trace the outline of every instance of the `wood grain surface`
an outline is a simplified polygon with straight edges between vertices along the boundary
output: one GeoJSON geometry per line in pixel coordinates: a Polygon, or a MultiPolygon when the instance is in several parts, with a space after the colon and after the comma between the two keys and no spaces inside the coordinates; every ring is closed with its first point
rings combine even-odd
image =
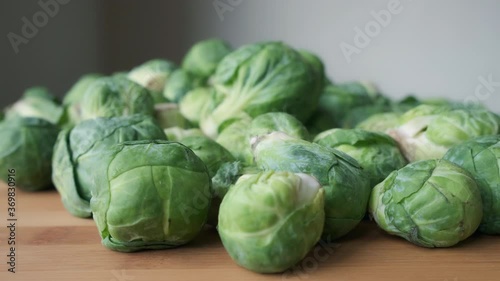
{"type": "Polygon", "coordinates": [[[431,280],[435,281],[500,280],[500,237],[477,234],[455,247],[444,249],[428,249],[415,246],[398,237],[390,236],[379,230],[373,222],[366,221],[346,237],[328,244],[318,244],[308,256],[292,270],[281,274],[264,275],[251,272],[236,265],[226,253],[214,228],[207,228],[190,244],[176,249],[138,252],[129,254],[114,252],[103,247],[93,220],[72,217],[63,207],[56,190],[33,193],[22,192],[19,188],[16,193],[16,274],[8,272],[7,256],[8,252],[7,238],[10,233],[7,220],[7,189],[4,183],[0,185],[0,280],[95,280],[118,281],[159,280],[207,280],[211,281],[264,280],[333,280],[351,281],[372,280],[431,280]]]}

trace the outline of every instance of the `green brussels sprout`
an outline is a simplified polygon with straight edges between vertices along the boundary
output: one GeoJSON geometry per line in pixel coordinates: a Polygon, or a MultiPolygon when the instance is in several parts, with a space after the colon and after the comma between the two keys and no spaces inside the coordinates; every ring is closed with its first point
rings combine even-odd
{"type": "Polygon", "coordinates": [[[141,114],[154,116],[154,102],[148,90],[136,83],[126,78],[119,76],[104,77],[97,80],[89,86],[82,99],[81,106],[81,114],[82,120],[85,120],[100,117],[113,117],[136,114],[141,114]]]}
{"type": "MultiPolygon", "coordinates": [[[[181,143],[191,149],[206,165],[210,178],[214,177],[222,165],[226,163],[234,163],[235,160],[229,151],[213,140],[205,136],[192,136],[181,139],[181,143]]],[[[217,219],[220,202],[220,199],[216,194],[212,193],[212,201],[208,217],[207,223],[211,225],[217,225],[217,219]]],[[[212,186],[214,185],[212,181],[212,186]]]]}
{"type": "Polygon", "coordinates": [[[185,56],[182,62],[182,68],[187,71],[205,79],[210,77],[215,71],[219,63],[226,55],[230,53],[232,49],[227,42],[219,39],[207,39],[199,42],[192,46],[188,52],[185,56]]]}
{"type": "Polygon", "coordinates": [[[319,240],[322,232],[325,218],[324,207],[324,190],[313,176],[283,172],[267,171],[252,175],[243,175],[231,188],[223,200],[220,208],[218,229],[223,245],[233,260],[239,265],[253,271],[263,273],[274,273],[284,271],[303,259],[306,255],[319,240]]]}
{"type": "Polygon", "coordinates": [[[361,129],[374,132],[385,133],[392,129],[393,129],[399,126],[399,119],[402,114],[393,112],[387,112],[375,114],[367,118],[356,125],[355,129],[361,129]]]}
{"type": "Polygon", "coordinates": [[[51,160],[54,146],[59,130],[56,125],[46,120],[32,117],[14,117],[0,122],[0,131],[2,135],[0,139],[0,176],[2,180],[7,181],[11,170],[15,170],[16,186],[27,191],[37,191],[51,187],[51,160]]]}
{"type": "Polygon", "coordinates": [[[317,65],[312,64],[298,52],[282,43],[275,42],[261,43],[244,46],[226,56],[219,64],[212,80],[214,88],[225,96],[223,100],[212,113],[202,120],[200,127],[208,137],[216,138],[222,130],[221,125],[230,120],[245,118],[253,118],[264,113],[280,111],[290,113],[301,121],[307,120],[315,110],[322,87],[316,85],[324,83],[324,74],[317,72],[317,65]]]}
{"type": "Polygon", "coordinates": [[[93,84],[91,83],[104,76],[101,74],[91,73],[82,76],[70,89],[64,96],[62,104],[66,106],[72,105],[79,104],[88,88],[93,84]]]}
{"type": "Polygon", "coordinates": [[[175,127],[186,128],[191,126],[188,120],[186,120],[180,111],[178,104],[174,103],[158,103],[154,105],[155,113],[154,115],[156,120],[161,128],[166,128],[175,127]]]}
{"type": "Polygon", "coordinates": [[[146,88],[149,90],[152,96],[155,103],[162,103],[167,101],[163,95],[163,91],[168,80],[173,71],[177,70],[177,66],[172,62],[166,60],[160,59],[154,59],[146,62],[136,67],[129,72],[127,78],[146,88]]]}
{"type": "Polygon", "coordinates": [[[379,226],[388,233],[402,237],[412,243],[424,247],[450,247],[467,238],[475,232],[481,222],[482,214],[482,204],[480,191],[470,173],[458,166],[446,160],[437,159],[414,162],[399,170],[392,173],[382,182],[373,189],[370,199],[369,212],[379,226]]]}
{"type": "Polygon", "coordinates": [[[126,141],[156,139],[166,139],[165,135],[151,117],[140,115],[133,115],[110,118],[99,118],[83,121],[70,130],[65,130],[60,133],[55,146],[52,161],[53,168],[52,179],[61,197],[64,207],[73,215],[79,217],[91,217],[91,212],[89,202],[91,198],[91,191],[96,185],[97,177],[105,177],[106,168],[98,168],[100,164],[107,161],[111,156],[105,153],[110,145],[126,141]]]}
{"type": "Polygon", "coordinates": [[[91,207],[94,220],[97,225],[104,246],[110,249],[123,252],[130,252],[151,249],[162,249],[176,247],[190,242],[201,230],[207,218],[210,202],[210,179],[205,165],[190,149],[179,143],[159,140],[125,142],[109,147],[103,153],[112,155],[108,161],[101,161],[96,168],[106,170],[106,176],[97,178],[96,188],[92,191],[91,207]]]}
{"type": "Polygon", "coordinates": [[[25,91],[22,98],[7,109],[5,115],[6,118],[19,117],[30,117],[44,119],[54,124],[58,124],[63,114],[63,107],[47,89],[43,87],[32,87],[25,91]]]}
{"type": "Polygon", "coordinates": [[[205,136],[191,136],[183,138],[180,142],[189,148],[204,162],[207,168],[210,178],[212,178],[223,163],[235,161],[235,159],[229,151],[213,140],[205,136]]]}
{"type": "Polygon", "coordinates": [[[169,102],[179,103],[189,91],[199,87],[203,87],[205,82],[203,78],[189,72],[183,69],[177,69],[170,75],[169,81],[166,85],[164,89],[163,95],[169,102]]]}
{"type": "Polygon", "coordinates": [[[462,167],[472,174],[477,183],[481,193],[483,205],[483,216],[482,221],[479,227],[479,231],[489,234],[500,234],[500,135],[494,135],[490,136],[483,136],[464,142],[453,147],[447,152],[443,158],[462,167]]]}
{"type": "Polygon", "coordinates": [[[481,108],[463,108],[452,106],[436,106],[423,104],[412,109],[401,116],[400,121],[400,126],[388,132],[399,144],[406,158],[411,162],[429,159],[438,159],[444,156],[447,150],[454,145],[478,136],[498,134],[499,124],[494,115],[490,112],[481,108]]]}
{"type": "Polygon", "coordinates": [[[62,103],[64,107],[64,113],[61,121],[63,128],[69,128],[82,121],[81,112],[81,103],[83,99],[84,94],[93,83],[100,78],[104,76],[96,73],[91,73],[82,76],[71,88],[66,94],[63,99],[62,103]]]}
{"type": "Polygon", "coordinates": [[[184,97],[179,103],[179,108],[182,115],[194,125],[198,126],[201,120],[206,116],[211,113],[222,100],[224,96],[209,88],[197,88],[188,92],[184,97]]]}
{"type": "Polygon", "coordinates": [[[330,239],[336,239],[348,233],[362,220],[366,212],[367,204],[371,189],[369,182],[368,175],[354,159],[342,152],[313,143],[291,137],[279,132],[274,133],[252,139],[252,145],[254,158],[257,168],[264,170],[288,171],[296,173],[305,173],[316,177],[325,190],[325,226],[323,232],[323,236],[330,239]]]}
{"type": "Polygon", "coordinates": [[[247,165],[251,165],[253,162],[253,158],[250,144],[250,140],[248,134],[248,130],[251,125],[251,119],[242,119],[232,123],[226,128],[222,131],[216,139],[216,142],[223,146],[226,149],[238,160],[242,162],[247,165]]]}
{"type": "Polygon", "coordinates": [[[198,128],[194,128],[186,129],[178,127],[171,127],[163,130],[168,140],[172,141],[181,142],[181,140],[187,137],[194,136],[204,136],[203,132],[199,129],[198,128]]]}
{"type": "Polygon", "coordinates": [[[260,115],[251,121],[249,132],[249,138],[268,134],[272,132],[282,132],[292,137],[308,140],[309,136],[308,132],[304,125],[296,118],[288,113],[280,112],[272,112],[260,115]]]}
{"type": "Polygon", "coordinates": [[[387,135],[380,133],[371,132],[358,129],[331,129],[316,136],[314,142],[323,146],[339,150],[347,154],[356,160],[365,170],[369,174],[371,188],[382,181],[393,171],[402,168],[407,164],[406,160],[400,151],[395,141],[387,135]]]}

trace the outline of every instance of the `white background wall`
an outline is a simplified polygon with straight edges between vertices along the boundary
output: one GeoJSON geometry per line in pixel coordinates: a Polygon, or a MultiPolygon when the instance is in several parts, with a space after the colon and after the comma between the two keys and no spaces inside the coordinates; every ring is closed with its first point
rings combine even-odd
{"type": "Polygon", "coordinates": [[[401,12],[392,15],[390,23],[381,29],[359,53],[352,55],[349,64],[339,47],[342,42],[354,45],[355,27],[362,29],[374,19],[370,12],[386,9],[390,0],[360,0],[356,1],[326,0],[185,0],[171,1],[143,0],[139,1],[123,0],[71,0],[28,44],[22,45],[20,54],[14,54],[6,35],[12,31],[20,33],[22,16],[31,16],[40,9],[36,1],[5,0],[0,2],[0,101],[2,107],[18,98],[26,87],[39,84],[47,86],[60,96],[82,73],[94,71],[108,72],[130,68],[152,57],[166,57],[178,62],[187,47],[196,41],[210,37],[223,37],[236,46],[261,40],[283,40],[296,47],[311,49],[323,58],[329,75],[334,81],[369,80],[376,82],[384,93],[397,98],[413,92],[420,97],[444,96],[460,101],[474,97],[476,88],[479,88],[482,101],[495,111],[500,111],[500,1],[490,0],[467,1],[463,0],[399,0],[401,12]],[[498,84],[488,92],[478,79],[483,76],[487,81],[489,76],[498,84]],[[230,8],[219,16],[213,3],[230,8]]]}
{"type": "MultiPolygon", "coordinates": [[[[343,42],[354,45],[355,28],[364,29],[366,24],[375,19],[369,12],[385,9],[391,0],[360,0],[356,1],[322,0],[307,1],[303,0],[232,0],[237,3],[233,10],[223,13],[222,21],[218,15],[212,1],[189,1],[188,8],[193,11],[204,11],[191,18],[189,34],[193,40],[206,36],[221,36],[237,45],[262,40],[282,40],[298,47],[311,49],[323,58],[330,76],[334,81],[361,80],[371,80],[377,83],[382,91],[393,97],[401,97],[408,93],[415,93],[421,97],[443,96],[460,101],[474,97],[476,88],[481,84],[477,78],[492,75],[492,80],[498,82],[492,91],[487,91],[486,87],[479,86],[482,100],[492,109],[500,113],[500,1],[488,0],[473,1],[449,0],[436,1],[426,0],[400,0],[400,13],[392,15],[390,23],[380,31],[360,53],[351,56],[352,61],[348,63],[339,46],[343,42]]],[[[220,0],[230,4],[230,0],[220,0]]]]}

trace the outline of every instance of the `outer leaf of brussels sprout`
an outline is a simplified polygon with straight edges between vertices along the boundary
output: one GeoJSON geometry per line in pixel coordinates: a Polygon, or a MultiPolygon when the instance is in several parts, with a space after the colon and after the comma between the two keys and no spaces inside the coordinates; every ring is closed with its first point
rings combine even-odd
{"type": "Polygon", "coordinates": [[[166,128],[175,127],[186,128],[190,127],[189,121],[184,118],[180,111],[178,104],[174,103],[156,103],[155,106],[155,118],[161,128],[166,129],[166,128]]]}
{"type": "Polygon", "coordinates": [[[105,177],[106,168],[101,166],[112,156],[105,153],[108,147],[117,143],[129,140],[160,139],[165,139],[164,133],[150,117],[138,115],[110,118],[98,118],[81,122],[71,130],[61,133],[56,144],[52,163],[53,167],[53,173],[52,178],[66,209],[75,216],[82,217],[91,217],[89,205],[92,189],[96,187],[96,181],[101,177],[105,177]]]}
{"type": "Polygon", "coordinates": [[[250,137],[262,136],[272,132],[281,132],[285,133],[290,136],[301,139],[309,139],[309,135],[304,125],[297,119],[293,116],[289,114],[281,112],[270,112],[259,116],[252,120],[250,127],[249,134],[250,137]]]}
{"type": "Polygon", "coordinates": [[[82,101],[83,96],[92,83],[103,76],[102,74],[92,73],[82,76],[71,88],[65,95],[62,103],[66,106],[71,105],[78,104],[82,101]]]}
{"type": "Polygon", "coordinates": [[[292,138],[282,133],[275,132],[253,140],[253,153],[256,166],[261,169],[268,170],[286,171],[309,174],[316,177],[325,190],[325,227],[322,235],[331,239],[338,238],[348,233],[361,221],[365,214],[370,193],[370,188],[368,176],[354,159],[342,152],[313,143],[298,139],[292,138]]]}
{"type": "Polygon", "coordinates": [[[64,113],[61,122],[60,122],[63,128],[70,128],[80,122],[81,122],[81,102],[85,93],[90,86],[99,78],[104,76],[100,74],[93,73],[91,74],[87,74],[81,77],[71,88],[66,94],[63,99],[64,113]]]}
{"type": "Polygon", "coordinates": [[[253,158],[250,144],[250,140],[248,136],[248,130],[251,125],[251,120],[247,119],[241,119],[241,120],[234,122],[224,129],[221,134],[217,137],[216,142],[223,146],[225,148],[238,160],[242,162],[246,165],[252,165],[253,161],[253,158]]]}
{"type": "Polygon", "coordinates": [[[401,153],[395,141],[386,134],[370,132],[358,129],[331,129],[320,134],[315,138],[314,142],[324,146],[342,151],[355,159],[363,167],[370,177],[370,186],[373,187],[382,181],[393,171],[402,168],[408,163],[401,153]]]}
{"type": "Polygon", "coordinates": [[[170,78],[164,89],[163,95],[169,102],[179,103],[184,97],[188,92],[196,88],[204,86],[204,81],[202,77],[198,77],[197,75],[190,73],[185,70],[181,69],[177,69],[172,73],[170,78]]]}
{"type": "Polygon", "coordinates": [[[106,77],[96,80],[87,90],[82,100],[81,107],[81,112],[82,120],[85,120],[100,117],[115,117],[135,114],[154,115],[154,102],[148,90],[136,83],[126,78],[119,76],[114,77],[106,77]]]}
{"type": "Polygon", "coordinates": [[[470,172],[474,177],[480,189],[483,205],[483,216],[479,231],[489,234],[500,234],[500,135],[493,135],[475,138],[455,146],[450,149],[443,158],[452,162],[460,166],[470,172]]]}
{"type": "Polygon", "coordinates": [[[182,115],[194,125],[199,125],[200,120],[204,118],[213,111],[222,100],[224,96],[209,88],[197,88],[188,92],[184,97],[179,103],[179,108],[182,115]]]}
{"type": "Polygon", "coordinates": [[[478,136],[494,134],[498,132],[499,125],[493,114],[481,108],[458,108],[455,106],[443,106],[421,105],[401,115],[401,125],[397,128],[388,132],[399,144],[406,158],[411,162],[420,160],[441,158],[451,146],[478,136]]]}
{"type": "Polygon", "coordinates": [[[218,39],[207,39],[199,42],[192,46],[184,58],[182,64],[182,68],[189,72],[201,77],[206,78],[212,75],[215,71],[219,63],[225,56],[231,52],[231,48],[228,43],[222,40],[218,39]]]}
{"type": "Polygon", "coordinates": [[[280,172],[268,171],[253,175],[245,175],[240,178],[223,199],[220,209],[218,231],[225,248],[234,261],[241,266],[256,272],[267,273],[282,272],[294,265],[303,258],[318,241],[321,235],[324,223],[324,191],[314,178],[305,174],[295,174],[288,172],[280,172]]]}
{"type": "Polygon", "coordinates": [[[141,65],[136,67],[129,72],[127,77],[131,80],[148,89],[150,92],[156,104],[157,103],[162,103],[167,101],[163,95],[163,91],[171,73],[178,67],[172,62],[166,60],[160,59],[154,59],[144,63],[141,65]]]}
{"type": "Polygon", "coordinates": [[[228,55],[221,61],[213,78],[213,85],[217,91],[225,95],[225,99],[210,115],[201,122],[201,127],[205,134],[213,138],[217,136],[220,131],[220,127],[226,120],[237,119],[248,116],[252,118],[268,112],[286,112],[292,114],[299,120],[304,121],[309,118],[316,108],[320,92],[318,84],[323,84],[324,74],[318,75],[316,66],[312,64],[298,52],[281,43],[272,42],[247,45],[242,47],[228,55]]]}
{"type": "Polygon", "coordinates": [[[102,238],[103,245],[113,250],[124,252],[128,252],[151,249],[162,249],[176,247],[189,242],[197,235],[206,221],[210,203],[210,179],[205,165],[190,149],[179,143],[166,141],[135,141],[118,144],[107,149],[113,156],[107,166],[107,176],[98,179],[98,188],[93,191],[91,202],[91,206],[94,218],[102,238]]]}
{"type": "Polygon", "coordinates": [[[361,129],[374,132],[385,133],[389,130],[393,129],[399,126],[399,119],[401,114],[393,112],[387,112],[385,113],[381,113],[375,114],[369,117],[356,125],[356,129],[361,129]]]}
{"type": "Polygon", "coordinates": [[[2,135],[0,139],[0,172],[1,180],[8,181],[9,170],[15,169],[16,186],[27,191],[36,191],[49,188],[51,184],[50,176],[51,172],[51,159],[53,150],[53,146],[56,140],[59,129],[53,124],[43,119],[28,117],[14,117],[0,122],[0,131],[2,135]]]}
{"type": "Polygon", "coordinates": [[[379,226],[390,234],[400,236],[417,245],[425,247],[448,247],[454,245],[470,236],[478,227],[482,217],[482,203],[480,193],[475,181],[468,172],[456,165],[446,160],[426,160],[412,163],[401,169],[393,172],[390,176],[373,189],[370,200],[369,211],[379,226]]]}
{"type": "Polygon", "coordinates": [[[69,146],[69,140],[70,130],[64,130],[59,133],[54,150],[52,162],[53,168],[52,175],[52,179],[61,197],[63,204],[68,212],[77,217],[91,217],[91,211],[88,198],[84,198],[80,195],[75,173],[74,164],[72,157],[71,149],[69,146]]]}
{"type": "Polygon", "coordinates": [[[56,100],[54,96],[49,92],[47,88],[41,87],[32,87],[25,91],[22,98],[6,110],[6,118],[19,117],[30,117],[43,119],[57,125],[63,114],[63,107],[56,100]]]}
{"type": "Polygon", "coordinates": [[[167,137],[168,140],[173,141],[181,142],[184,138],[192,136],[204,136],[203,132],[199,129],[197,128],[185,129],[178,127],[169,127],[171,128],[164,129],[164,132],[167,137]]]}
{"type": "Polygon", "coordinates": [[[207,167],[210,178],[212,178],[223,163],[235,161],[235,159],[228,150],[213,140],[205,136],[191,136],[182,139],[181,143],[189,148],[204,162],[207,167]]]}

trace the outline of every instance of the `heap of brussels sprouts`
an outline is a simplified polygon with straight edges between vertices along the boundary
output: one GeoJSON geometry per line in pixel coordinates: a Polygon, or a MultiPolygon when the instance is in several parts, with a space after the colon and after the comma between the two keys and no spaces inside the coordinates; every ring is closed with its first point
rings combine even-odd
{"type": "Polygon", "coordinates": [[[423,247],[450,247],[478,232],[500,235],[500,117],[481,106],[465,106],[441,99],[421,100],[411,96],[397,102],[385,96],[374,84],[367,82],[334,83],[326,77],[322,60],[309,51],[296,49],[281,42],[264,42],[245,45],[235,49],[222,40],[210,39],[195,43],[179,65],[164,59],[152,59],[128,71],[106,75],[93,73],[82,76],[59,102],[45,87],[28,88],[21,99],[5,109],[0,118],[0,178],[6,180],[9,169],[16,169],[17,186],[26,191],[38,191],[55,186],[67,211],[75,216],[94,219],[104,247],[123,252],[177,247],[192,241],[206,224],[216,228],[225,248],[236,263],[250,270],[263,273],[283,272],[304,258],[320,240],[333,240],[347,235],[368,215],[385,231],[423,247]]]}

